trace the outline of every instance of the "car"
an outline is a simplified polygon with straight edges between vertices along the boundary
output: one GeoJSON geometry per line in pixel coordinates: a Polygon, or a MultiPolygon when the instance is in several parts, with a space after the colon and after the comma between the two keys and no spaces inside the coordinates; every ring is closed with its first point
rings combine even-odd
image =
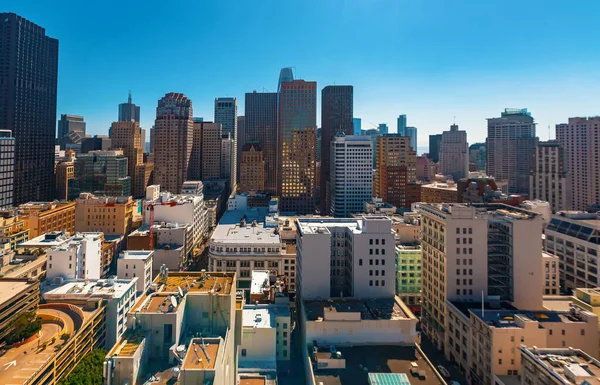
{"type": "Polygon", "coordinates": [[[451,381],[450,380],[450,385],[462,385],[457,381],[453,381],[455,380],[451,381]]]}
{"type": "Polygon", "coordinates": [[[448,377],[450,377],[450,373],[449,372],[446,368],[441,365],[438,365],[437,368],[438,370],[442,375],[443,376],[447,378],[448,377]]]}

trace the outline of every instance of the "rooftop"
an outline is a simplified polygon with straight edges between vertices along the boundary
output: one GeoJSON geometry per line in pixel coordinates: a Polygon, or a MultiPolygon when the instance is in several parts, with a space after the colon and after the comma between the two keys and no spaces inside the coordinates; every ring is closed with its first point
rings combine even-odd
{"type": "Polygon", "coordinates": [[[582,350],[569,348],[538,348],[534,347],[530,348],[521,345],[522,355],[532,360],[546,371],[548,375],[558,378],[563,384],[571,384],[575,383],[579,384],[600,385],[600,362],[582,350]]]}
{"type": "Polygon", "coordinates": [[[25,279],[21,280],[12,280],[2,279],[0,282],[0,304],[2,304],[9,300],[19,293],[29,289],[37,284],[36,282],[29,281],[25,279]]]}
{"type": "Polygon", "coordinates": [[[128,329],[122,337],[119,342],[116,343],[111,350],[108,355],[111,356],[132,357],[135,352],[146,336],[146,332],[135,331],[128,329]]]}
{"type": "Polygon", "coordinates": [[[151,250],[150,251],[140,250],[123,250],[119,255],[119,259],[128,259],[145,260],[149,257],[155,252],[151,250]]]}
{"type": "Polygon", "coordinates": [[[262,223],[253,224],[250,222],[243,226],[236,224],[221,224],[222,220],[216,227],[212,236],[211,241],[213,244],[220,243],[225,244],[229,243],[260,244],[270,244],[277,245],[281,244],[279,235],[275,234],[275,229],[265,229],[262,223]]]}
{"type": "Polygon", "coordinates": [[[172,295],[165,293],[156,293],[151,295],[141,302],[141,306],[134,310],[143,313],[170,313],[176,311],[179,307],[182,301],[182,299],[178,296],[172,295]]]}
{"type": "Polygon", "coordinates": [[[251,295],[256,294],[263,294],[263,290],[269,290],[270,286],[269,282],[270,272],[267,270],[253,270],[252,272],[250,292],[251,295]]]}
{"type": "Polygon", "coordinates": [[[166,280],[163,280],[160,274],[154,279],[154,283],[158,284],[160,291],[173,293],[178,292],[178,288],[196,293],[207,293],[212,290],[221,295],[227,295],[231,293],[231,289],[235,279],[235,273],[211,272],[169,272],[166,280]]]}
{"type": "Polygon", "coordinates": [[[190,346],[188,347],[186,356],[181,369],[182,371],[189,370],[214,370],[217,354],[220,346],[221,338],[195,338],[190,342],[190,346]]]}
{"type": "Polygon", "coordinates": [[[274,328],[276,325],[276,317],[290,317],[289,305],[264,304],[266,305],[244,305],[243,310],[243,327],[262,328],[274,328]]]}
{"type": "Polygon", "coordinates": [[[46,281],[42,286],[43,297],[48,300],[65,299],[78,299],[88,297],[119,298],[123,296],[127,291],[136,285],[137,278],[131,279],[119,279],[115,280],[111,279],[91,280],[77,280],[69,281],[61,285],[57,286],[51,284],[46,281]]]}
{"type": "Polygon", "coordinates": [[[60,245],[68,241],[70,237],[66,235],[64,231],[53,231],[39,236],[19,244],[19,247],[24,248],[31,248],[46,247],[50,248],[51,247],[60,245]]]}
{"type": "Polygon", "coordinates": [[[534,212],[500,203],[485,203],[481,204],[477,203],[468,204],[458,203],[419,203],[419,209],[425,211],[436,213],[438,215],[449,216],[453,216],[454,212],[457,212],[459,216],[463,217],[472,209],[474,218],[504,217],[513,220],[530,220],[540,216],[540,214],[534,212]]]}
{"type": "Polygon", "coordinates": [[[343,313],[360,313],[361,320],[377,320],[384,319],[395,320],[411,318],[412,314],[408,315],[395,298],[383,299],[343,299],[318,300],[308,300],[304,301],[305,312],[307,320],[321,322],[324,318],[325,310],[343,313]]]}
{"type": "Polygon", "coordinates": [[[549,322],[554,323],[570,323],[587,322],[575,313],[543,310],[537,311],[509,310],[495,310],[484,312],[483,316],[481,315],[481,311],[479,311],[472,309],[471,313],[483,321],[489,326],[497,328],[516,328],[521,327],[517,324],[516,319],[520,319],[527,322],[528,321],[543,323],[549,322]]]}
{"type": "MultiPolygon", "coordinates": [[[[328,227],[345,227],[356,233],[362,233],[362,223],[360,218],[351,219],[323,217],[318,218],[297,218],[297,228],[304,234],[330,234],[328,227]]],[[[372,219],[376,217],[368,217],[372,219]]]]}
{"type": "Polygon", "coordinates": [[[445,183],[433,182],[435,183],[425,184],[420,187],[423,188],[428,188],[433,189],[446,190],[456,192],[457,190],[457,184],[455,183],[445,183]]]}
{"type": "MultiPolygon", "coordinates": [[[[421,354],[414,347],[392,346],[376,346],[336,347],[345,360],[345,369],[315,369],[315,381],[324,385],[360,385],[369,384],[369,379],[375,375],[375,380],[384,378],[383,373],[391,373],[408,374],[410,379],[409,383],[427,385],[440,385],[444,384],[436,376],[433,370],[421,354]],[[411,363],[416,363],[419,370],[425,371],[425,379],[419,381],[410,375],[411,363]]],[[[391,382],[387,384],[403,384],[400,382],[391,382]]],[[[370,383],[380,385],[381,382],[370,383]]]]}
{"type": "MultiPolygon", "coordinates": [[[[477,311],[477,310],[481,311],[481,302],[473,301],[447,301],[453,306],[463,313],[466,317],[470,317],[470,313],[469,310],[477,311]]],[[[518,310],[508,302],[501,301],[501,302],[496,301],[494,302],[484,302],[484,310],[494,311],[503,310],[518,310]]]]}
{"type": "Polygon", "coordinates": [[[569,311],[571,308],[575,299],[570,296],[563,296],[556,295],[552,296],[543,296],[543,305],[544,309],[552,311],[569,311]]]}

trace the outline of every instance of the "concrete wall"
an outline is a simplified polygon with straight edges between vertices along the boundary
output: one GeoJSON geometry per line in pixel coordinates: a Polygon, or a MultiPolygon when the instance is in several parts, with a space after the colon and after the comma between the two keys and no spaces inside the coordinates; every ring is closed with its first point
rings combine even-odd
{"type": "Polygon", "coordinates": [[[275,363],[277,354],[276,351],[276,328],[262,328],[244,327],[242,331],[242,343],[240,348],[239,361],[240,366],[247,367],[250,362],[256,362],[261,361],[268,365],[268,363],[275,363]],[[246,353],[244,357],[244,352],[246,353]]]}
{"type": "Polygon", "coordinates": [[[519,309],[543,309],[543,299],[541,294],[545,286],[545,277],[539,267],[543,264],[541,233],[542,235],[543,218],[539,216],[530,220],[521,220],[513,221],[513,245],[512,249],[513,257],[512,261],[513,277],[513,305],[519,309]],[[541,293],[538,295],[532,295],[532,293],[541,293]]]}
{"type": "Polygon", "coordinates": [[[404,319],[402,320],[373,320],[351,321],[328,321],[324,322],[306,321],[306,341],[311,341],[316,340],[318,344],[351,345],[392,345],[396,344],[407,345],[414,345],[416,336],[416,319],[404,319]]]}
{"type": "Polygon", "coordinates": [[[330,264],[331,260],[330,255],[330,234],[327,230],[324,234],[302,234],[298,229],[297,242],[297,273],[298,289],[299,293],[303,299],[318,298],[330,298],[330,264]]]}
{"type": "Polygon", "coordinates": [[[180,265],[185,259],[185,251],[183,246],[175,249],[155,249],[153,257],[152,269],[155,274],[159,271],[162,264],[165,264],[167,268],[171,271],[180,271],[180,265]]]}

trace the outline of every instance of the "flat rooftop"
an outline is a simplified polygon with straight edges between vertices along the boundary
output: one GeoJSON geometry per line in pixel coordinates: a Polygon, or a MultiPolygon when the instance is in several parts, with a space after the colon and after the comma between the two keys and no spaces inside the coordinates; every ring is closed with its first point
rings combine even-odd
{"type": "MultiPolygon", "coordinates": [[[[481,302],[473,301],[447,301],[450,303],[460,311],[467,317],[470,317],[470,313],[469,310],[473,310],[475,313],[477,310],[481,311],[481,302]]],[[[484,310],[494,311],[503,310],[518,310],[509,303],[504,301],[499,302],[484,302],[484,310]]]]}
{"type": "Polygon", "coordinates": [[[215,229],[210,241],[215,244],[226,244],[228,243],[237,244],[241,243],[246,244],[269,244],[278,245],[281,243],[279,235],[275,233],[275,228],[265,228],[263,223],[252,224],[252,222],[247,222],[245,226],[240,226],[240,224],[222,224],[219,222],[215,229]]]}
{"type": "Polygon", "coordinates": [[[270,273],[268,270],[252,270],[251,280],[250,295],[258,294],[262,295],[264,290],[268,290],[270,287],[269,281],[270,273]]]}
{"type": "Polygon", "coordinates": [[[450,191],[455,192],[457,191],[457,184],[442,183],[434,182],[435,183],[425,184],[420,187],[422,188],[426,188],[442,190],[450,191]]]}
{"type": "Polygon", "coordinates": [[[56,231],[54,232],[46,233],[34,238],[27,241],[23,242],[18,245],[21,248],[29,248],[48,247],[48,248],[60,245],[70,240],[70,237],[65,235],[63,231],[56,231]]]}
{"type": "Polygon", "coordinates": [[[207,293],[211,290],[215,290],[219,294],[227,295],[231,293],[231,289],[234,282],[235,273],[211,272],[169,272],[165,282],[159,274],[155,277],[154,281],[159,287],[159,291],[177,293],[179,287],[183,290],[188,290],[188,293],[207,293]]]}
{"type": "Polygon", "coordinates": [[[543,305],[544,309],[552,311],[569,311],[576,299],[570,296],[560,296],[557,295],[553,296],[543,296],[543,305]]]}
{"type": "Polygon", "coordinates": [[[545,369],[549,376],[552,372],[557,376],[566,384],[572,384],[573,377],[577,378],[577,383],[584,383],[584,379],[590,385],[600,385],[600,362],[581,350],[577,349],[557,348],[558,349],[548,348],[529,348],[522,346],[521,348],[523,355],[532,359],[539,365],[545,369]]]}
{"type": "Polygon", "coordinates": [[[187,370],[212,370],[214,369],[218,351],[220,346],[220,339],[214,338],[207,338],[203,339],[197,338],[191,341],[188,347],[186,356],[181,369],[182,371],[187,370]]]}
{"type": "Polygon", "coordinates": [[[325,308],[333,308],[336,312],[361,313],[361,320],[373,320],[388,319],[392,320],[407,319],[411,317],[401,308],[394,298],[384,299],[340,299],[318,300],[305,300],[304,304],[307,320],[312,321],[316,321],[320,319],[324,319],[325,308]]]}
{"type": "Polygon", "coordinates": [[[304,234],[330,234],[328,227],[345,227],[356,233],[362,233],[362,223],[360,218],[351,219],[322,217],[318,218],[297,218],[297,228],[304,234]]]}
{"type": "Polygon", "coordinates": [[[219,224],[226,225],[230,225],[239,224],[242,218],[246,218],[245,219],[247,223],[252,223],[252,221],[256,221],[258,223],[264,223],[269,212],[268,207],[252,207],[245,210],[229,210],[225,211],[222,217],[219,222],[219,224]]]}
{"type": "Polygon", "coordinates": [[[27,290],[37,284],[37,282],[29,282],[26,280],[20,280],[16,281],[8,280],[0,280],[0,304],[4,303],[12,298],[16,295],[22,292],[27,290]]]}
{"type": "Polygon", "coordinates": [[[549,322],[556,323],[570,323],[585,322],[571,315],[567,312],[545,311],[500,310],[484,312],[483,318],[481,315],[481,311],[473,310],[473,314],[484,321],[487,325],[499,328],[510,328],[519,327],[515,321],[517,317],[525,320],[534,321],[541,323],[549,322]]]}
{"type": "Polygon", "coordinates": [[[123,250],[119,255],[119,259],[124,259],[133,260],[131,259],[140,260],[145,260],[154,253],[152,250],[147,251],[143,250],[123,250]]]}
{"type": "Polygon", "coordinates": [[[515,220],[526,220],[533,219],[541,214],[500,203],[484,203],[480,204],[476,203],[471,204],[455,203],[419,203],[419,209],[440,214],[444,216],[452,216],[455,210],[459,216],[464,217],[465,211],[470,208],[474,208],[474,214],[476,218],[487,218],[491,216],[498,217],[503,217],[515,220]]]}
{"type": "Polygon", "coordinates": [[[112,357],[114,356],[127,357],[131,357],[135,353],[142,342],[145,338],[146,334],[145,332],[135,331],[128,329],[122,337],[113,347],[108,356],[112,357]]]}
{"type": "Polygon", "coordinates": [[[377,346],[336,347],[337,351],[342,352],[342,357],[346,360],[345,369],[332,369],[326,370],[316,369],[314,373],[316,382],[325,385],[364,385],[369,383],[369,374],[386,373],[406,373],[412,384],[433,385],[440,385],[444,384],[435,375],[433,370],[421,354],[414,347],[392,346],[377,346]],[[426,379],[421,380],[410,375],[411,362],[417,363],[419,370],[425,370],[426,379]]]}
{"type": "Polygon", "coordinates": [[[264,304],[266,305],[244,305],[243,310],[242,322],[244,327],[263,328],[276,328],[276,317],[290,317],[289,305],[264,304]]]}
{"type": "Polygon", "coordinates": [[[119,279],[115,280],[109,279],[103,279],[99,280],[79,280],[69,281],[59,286],[57,286],[46,283],[42,286],[42,296],[46,299],[76,299],[84,297],[101,296],[107,298],[118,298],[124,295],[131,287],[135,287],[135,283],[134,279],[119,279]]]}
{"type": "Polygon", "coordinates": [[[179,296],[167,294],[155,293],[148,297],[136,310],[142,313],[168,313],[177,311],[180,305],[182,300],[179,296]]]}

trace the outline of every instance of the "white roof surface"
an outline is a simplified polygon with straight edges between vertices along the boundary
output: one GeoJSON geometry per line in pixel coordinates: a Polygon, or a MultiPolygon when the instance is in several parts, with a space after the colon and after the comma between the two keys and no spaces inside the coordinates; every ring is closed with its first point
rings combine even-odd
{"type": "Polygon", "coordinates": [[[239,224],[234,225],[217,225],[211,239],[213,243],[218,243],[227,244],[225,243],[238,244],[242,243],[249,244],[268,244],[277,245],[281,243],[279,235],[275,234],[273,228],[265,229],[263,224],[258,224],[253,227],[250,223],[241,228],[239,224]]]}

